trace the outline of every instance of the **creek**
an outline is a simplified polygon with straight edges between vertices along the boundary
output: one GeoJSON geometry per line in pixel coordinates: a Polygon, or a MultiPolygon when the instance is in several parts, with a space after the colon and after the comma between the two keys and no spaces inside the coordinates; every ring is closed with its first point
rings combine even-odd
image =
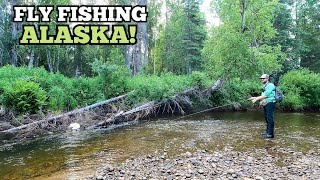
{"type": "Polygon", "coordinates": [[[320,154],[320,113],[288,113],[276,112],[275,121],[275,139],[271,140],[262,140],[259,134],[265,130],[265,124],[262,112],[213,112],[211,113],[205,113],[176,120],[174,116],[141,121],[138,123],[125,125],[120,127],[105,130],[91,131],[70,131],[38,138],[33,140],[5,141],[0,142],[0,169],[1,179],[83,179],[89,175],[95,174],[97,168],[108,162],[120,162],[147,154],[156,154],[165,150],[169,156],[174,156],[188,151],[193,152],[199,149],[205,149],[209,151],[220,150],[227,146],[231,146],[237,151],[242,151],[251,150],[257,148],[266,148],[281,147],[304,153],[312,151],[320,154]]]}

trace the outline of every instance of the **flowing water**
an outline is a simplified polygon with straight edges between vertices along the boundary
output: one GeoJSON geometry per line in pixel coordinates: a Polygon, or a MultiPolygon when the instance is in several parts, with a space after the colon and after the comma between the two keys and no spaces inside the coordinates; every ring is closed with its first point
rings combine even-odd
{"type": "Polygon", "coordinates": [[[0,147],[0,179],[83,179],[87,176],[95,173],[96,169],[105,163],[110,162],[122,162],[129,158],[133,158],[143,154],[156,154],[166,150],[169,156],[175,155],[189,151],[194,151],[198,149],[206,149],[210,151],[224,148],[226,146],[233,146],[235,150],[243,151],[258,148],[282,147],[305,153],[312,151],[320,154],[320,113],[276,113],[275,132],[276,136],[274,140],[264,140],[260,138],[260,133],[265,130],[265,123],[261,112],[238,112],[232,113],[208,113],[177,120],[173,117],[156,119],[157,120],[144,121],[137,124],[133,124],[119,128],[93,132],[82,131],[74,132],[66,132],[62,134],[54,134],[34,140],[12,141],[1,142],[0,147]]]}

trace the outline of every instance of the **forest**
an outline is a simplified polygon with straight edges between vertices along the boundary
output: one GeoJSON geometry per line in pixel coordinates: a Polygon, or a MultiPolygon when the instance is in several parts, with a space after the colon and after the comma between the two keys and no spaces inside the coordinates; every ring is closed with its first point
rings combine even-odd
{"type": "MultiPolygon", "coordinates": [[[[133,106],[153,100],[159,101],[169,99],[176,94],[192,87],[208,88],[218,79],[224,80],[222,88],[215,92],[206,103],[207,107],[238,101],[251,95],[261,93],[261,85],[257,77],[264,73],[281,76],[279,86],[285,96],[284,101],[276,107],[281,110],[320,110],[320,4],[318,0],[236,0],[213,0],[209,1],[197,0],[109,0],[103,5],[146,5],[148,13],[147,22],[116,22],[112,25],[137,25],[137,43],[130,45],[97,44],[93,45],[58,45],[20,44],[19,40],[24,25],[47,26],[49,34],[55,34],[55,26],[61,24],[55,21],[38,23],[22,22],[13,22],[13,7],[19,5],[97,5],[98,1],[92,0],[85,1],[57,0],[0,0],[0,101],[2,109],[12,112],[17,115],[26,114],[34,114],[59,113],[90,105],[123,94],[128,94],[127,105],[133,106]]],[[[195,107],[200,106],[196,99],[191,99],[195,107]]],[[[242,106],[253,106],[248,102],[241,101],[242,106]]],[[[50,14],[53,18],[58,15],[54,12],[50,14]]],[[[87,24],[95,25],[94,21],[87,24]]],[[[76,25],[69,23],[70,27],[76,25]]]]}

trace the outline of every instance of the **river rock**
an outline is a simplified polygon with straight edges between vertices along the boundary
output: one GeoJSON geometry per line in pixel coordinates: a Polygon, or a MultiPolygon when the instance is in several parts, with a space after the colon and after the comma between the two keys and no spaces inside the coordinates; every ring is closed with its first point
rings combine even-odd
{"type": "MultiPolygon", "coordinates": [[[[281,159],[277,159],[277,156],[267,153],[266,150],[256,148],[254,152],[238,152],[228,149],[225,151],[218,151],[213,153],[201,151],[198,151],[192,154],[187,153],[181,154],[175,157],[169,157],[164,161],[152,161],[164,154],[152,155],[152,159],[147,155],[140,158],[130,160],[120,164],[105,165],[102,176],[112,180],[121,177],[125,179],[140,179],[144,176],[148,179],[240,179],[249,180],[258,179],[256,180],[265,179],[319,179],[320,163],[318,156],[306,156],[302,154],[300,158],[293,158],[292,154],[282,155],[286,158],[281,159]],[[275,163],[281,160],[284,164],[283,168],[275,163]],[[111,172],[118,172],[116,173],[108,173],[111,166],[115,169],[111,172]],[[254,163],[248,163],[248,161],[252,161],[254,163]],[[213,162],[215,158],[217,162],[213,162]],[[228,163],[224,162],[226,161],[231,161],[228,163]]],[[[96,178],[99,176],[93,176],[96,178]]]]}
{"type": "Polygon", "coordinates": [[[264,180],[264,178],[260,176],[256,176],[255,179],[258,180],[264,180]]]}
{"type": "Polygon", "coordinates": [[[188,152],[185,153],[186,157],[188,157],[188,158],[192,156],[192,153],[188,152]]]}
{"type": "Polygon", "coordinates": [[[190,159],[190,162],[191,160],[192,165],[196,166],[198,163],[199,162],[195,159],[190,159]]]}
{"type": "Polygon", "coordinates": [[[234,174],[236,172],[232,169],[230,169],[226,172],[229,174],[234,174]]]}
{"type": "Polygon", "coordinates": [[[211,164],[212,168],[216,168],[218,166],[214,163],[211,164]]]}
{"type": "Polygon", "coordinates": [[[253,179],[248,177],[244,177],[241,179],[246,180],[255,180],[253,179]]]}
{"type": "Polygon", "coordinates": [[[200,169],[198,171],[199,174],[203,174],[204,172],[204,170],[200,169]]]}
{"type": "Polygon", "coordinates": [[[98,180],[103,180],[105,178],[101,175],[100,175],[95,178],[98,180]]]}
{"type": "Polygon", "coordinates": [[[252,157],[248,156],[247,158],[247,162],[252,163],[254,159],[252,157]]]}

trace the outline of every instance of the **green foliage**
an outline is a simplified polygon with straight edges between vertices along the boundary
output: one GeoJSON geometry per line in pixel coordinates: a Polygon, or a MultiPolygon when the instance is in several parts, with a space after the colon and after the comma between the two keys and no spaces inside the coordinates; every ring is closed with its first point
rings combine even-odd
{"type": "Polygon", "coordinates": [[[162,58],[159,60],[157,58],[157,62],[162,62],[162,70],[165,72],[171,72],[175,74],[191,74],[192,71],[201,69],[203,62],[201,51],[203,47],[203,43],[206,37],[205,22],[204,15],[200,11],[199,2],[194,0],[189,0],[181,2],[167,2],[166,7],[170,13],[168,13],[168,18],[166,22],[165,28],[160,32],[160,36],[158,44],[158,48],[162,48],[159,52],[156,48],[157,54],[162,58]]]}
{"type": "Polygon", "coordinates": [[[192,86],[197,86],[202,89],[207,88],[211,85],[212,85],[212,80],[210,79],[209,78],[204,72],[194,71],[193,71],[191,75],[191,82],[192,86]]]}
{"type": "Polygon", "coordinates": [[[259,96],[261,93],[261,88],[262,86],[260,82],[256,79],[248,79],[244,80],[239,78],[232,78],[234,79],[230,79],[225,85],[222,91],[222,93],[226,102],[229,101],[233,102],[237,102],[241,101],[244,104],[248,106],[252,103],[248,101],[245,100],[251,96],[259,96]]]}
{"type": "Polygon", "coordinates": [[[133,78],[129,80],[129,90],[134,92],[129,93],[128,99],[129,104],[135,104],[145,102],[152,100],[165,100],[170,98],[177,93],[183,91],[191,86],[189,77],[183,76],[179,76],[168,73],[160,76],[144,76],[140,75],[133,78]]]}
{"type": "MultiPolygon", "coordinates": [[[[42,107],[42,110],[48,109],[54,111],[71,110],[77,107],[85,106],[105,99],[103,93],[103,88],[101,80],[99,77],[93,78],[86,78],[80,77],[71,79],[59,74],[48,73],[45,69],[41,68],[28,69],[21,67],[17,68],[17,67],[7,66],[0,68],[0,100],[3,99],[8,90],[3,87],[9,87],[13,86],[12,82],[19,80],[25,82],[30,82],[38,84],[45,93],[46,91],[48,97],[45,102],[48,105],[42,107]]],[[[4,99],[0,104],[5,104],[4,99]]],[[[30,110],[31,114],[36,111],[30,110]]]]}
{"type": "Polygon", "coordinates": [[[217,5],[217,10],[223,24],[217,27],[212,28],[210,36],[206,42],[203,53],[208,62],[206,65],[207,72],[214,77],[220,77],[231,78],[238,77],[246,79],[250,79],[264,72],[270,73],[281,69],[281,63],[285,57],[279,46],[272,46],[268,45],[271,39],[277,34],[273,27],[272,20],[274,9],[276,5],[275,1],[265,1],[261,0],[253,1],[246,1],[220,0],[217,5]],[[239,3],[244,3],[246,8],[242,9],[242,5],[239,3]],[[244,12],[242,17],[240,12],[244,12]]]}
{"type": "Polygon", "coordinates": [[[94,72],[98,74],[100,79],[101,84],[101,88],[105,97],[109,98],[120,95],[125,93],[127,89],[127,84],[129,76],[130,78],[130,73],[128,69],[125,67],[114,64],[105,63],[96,59],[91,65],[94,72]]]}
{"type": "Polygon", "coordinates": [[[173,7],[172,11],[173,10],[175,15],[170,17],[166,27],[164,31],[163,30],[159,37],[164,39],[164,48],[161,52],[160,50],[160,55],[163,59],[164,69],[168,72],[172,72],[176,74],[182,74],[186,72],[186,63],[183,58],[184,56],[184,52],[182,46],[181,48],[182,44],[183,36],[181,32],[183,32],[183,24],[185,21],[182,8],[180,7],[173,7]]]}
{"type": "Polygon", "coordinates": [[[306,105],[300,95],[301,90],[298,88],[293,88],[289,90],[288,89],[285,95],[285,97],[282,103],[281,104],[281,108],[287,109],[290,110],[299,110],[303,109],[306,105]]]}
{"type": "Polygon", "coordinates": [[[55,86],[53,86],[48,93],[49,99],[49,104],[48,104],[50,109],[54,111],[58,111],[64,109],[67,105],[67,101],[66,103],[67,97],[67,95],[62,88],[55,86]]]}
{"type": "Polygon", "coordinates": [[[82,78],[77,78],[73,80],[73,90],[70,90],[72,95],[80,107],[86,106],[104,100],[104,95],[103,95],[100,83],[101,83],[99,78],[88,78],[80,77],[82,78]]]}
{"type": "Polygon", "coordinates": [[[298,1],[297,4],[298,8],[296,13],[297,13],[298,18],[296,22],[297,24],[296,31],[297,47],[300,51],[301,65],[302,66],[319,73],[320,71],[320,32],[319,28],[320,20],[320,5],[319,0],[309,0],[307,1],[298,1]]]}
{"type": "Polygon", "coordinates": [[[298,57],[299,49],[295,48],[295,46],[296,40],[291,37],[294,26],[293,19],[291,13],[290,5],[292,5],[292,2],[288,1],[287,2],[282,0],[277,5],[275,9],[275,15],[273,25],[274,27],[277,31],[277,35],[271,39],[270,45],[274,46],[279,45],[281,46],[281,51],[285,53],[286,53],[287,57],[285,61],[283,63],[283,69],[285,72],[294,68],[298,66],[298,62],[299,58],[298,57]]]}
{"type": "Polygon", "coordinates": [[[17,112],[18,113],[35,113],[42,110],[42,108],[45,104],[45,102],[47,98],[46,96],[46,92],[41,89],[37,83],[19,80],[18,80],[11,85],[13,86],[6,86],[5,88],[5,92],[3,96],[3,104],[6,108],[11,109],[17,112]]]}
{"type": "Polygon", "coordinates": [[[206,39],[207,33],[205,29],[205,21],[204,14],[200,12],[199,4],[199,0],[186,0],[184,3],[184,14],[182,14],[186,17],[185,22],[183,22],[182,41],[182,46],[184,54],[184,62],[186,63],[187,67],[187,73],[190,74],[194,70],[200,70],[201,66],[203,65],[201,51],[204,45],[204,40],[206,39]]]}
{"type": "Polygon", "coordinates": [[[320,79],[319,75],[312,72],[306,69],[301,69],[299,70],[293,70],[289,72],[282,77],[280,86],[284,93],[285,97],[283,103],[281,104],[283,108],[290,109],[319,109],[320,105],[320,79]]]}
{"type": "Polygon", "coordinates": [[[110,62],[112,64],[122,65],[126,62],[125,61],[122,51],[122,48],[117,46],[113,47],[112,47],[110,51],[109,57],[107,58],[108,62],[110,62]]]}

